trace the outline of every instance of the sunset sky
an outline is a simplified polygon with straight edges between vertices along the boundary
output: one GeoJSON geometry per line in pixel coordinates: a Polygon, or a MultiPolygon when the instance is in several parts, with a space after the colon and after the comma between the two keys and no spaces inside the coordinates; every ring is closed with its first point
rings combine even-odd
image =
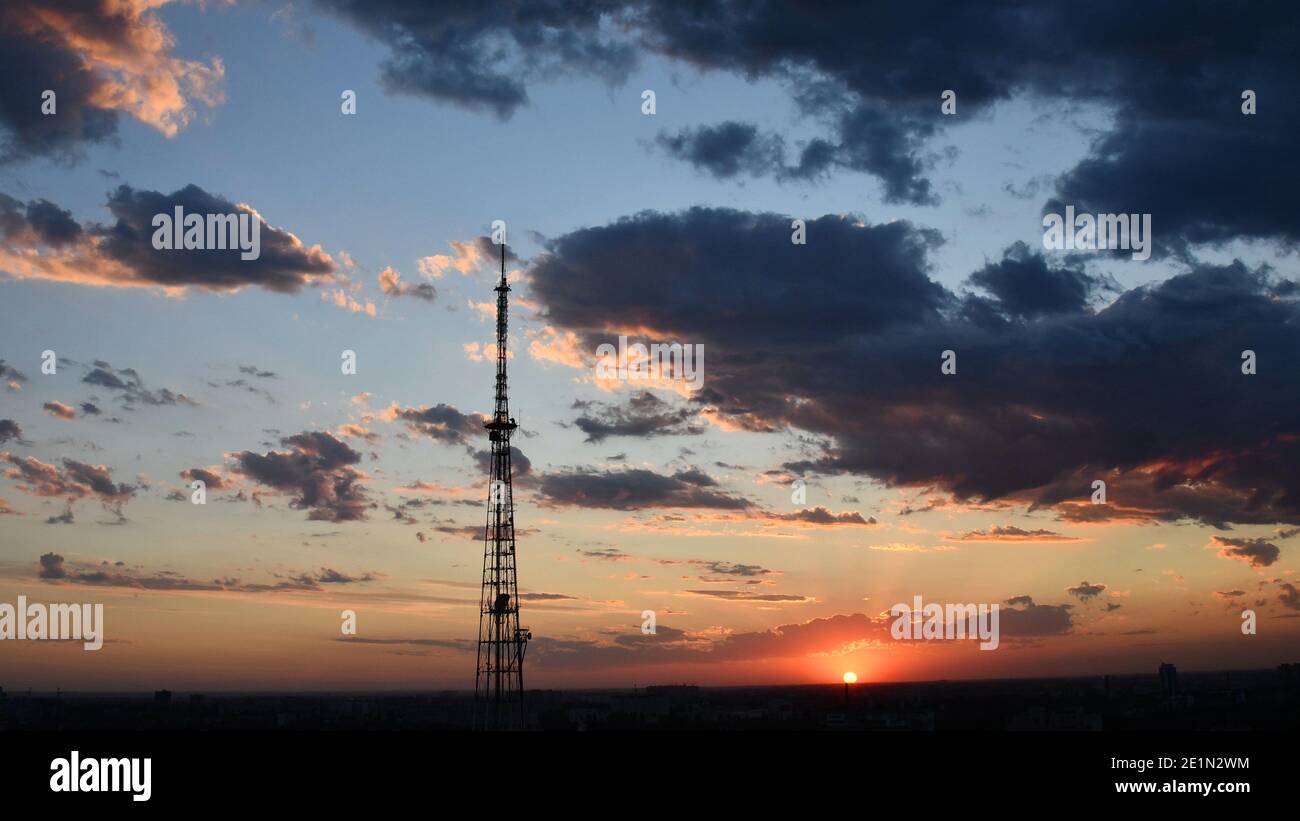
{"type": "Polygon", "coordinates": [[[670,3],[574,3],[240,2],[17,0],[0,6],[0,601],[103,602],[107,640],[99,652],[60,642],[0,642],[0,686],[9,690],[472,689],[493,379],[495,219],[507,222],[511,292],[510,367],[522,621],[534,634],[525,666],[527,687],[836,682],[850,669],[863,681],[1150,672],[1166,660],[1187,669],[1236,669],[1299,661],[1300,308],[1295,11],[1273,5],[1152,8],[1150,30],[1122,4],[1037,4],[866,4],[832,18],[778,4],[722,4],[705,16],[670,3]],[[926,601],[1002,604],[1002,646],[892,640],[887,609],[919,595],[926,601]],[[260,259],[240,262],[237,251],[156,251],[149,220],[179,204],[194,213],[245,210],[262,218],[260,259]],[[618,337],[704,346],[703,388],[596,379],[596,349],[618,337]],[[1082,212],[1152,214],[1154,254],[1044,251],[1042,215],[1068,206],[1082,212]],[[189,503],[193,478],[208,481],[207,505],[189,503]],[[340,635],[342,610],[357,612],[357,637],[340,635]],[[942,351],[956,351],[957,374],[940,374],[942,351]],[[791,243],[791,220],[806,221],[807,244],[791,243]],[[1257,93],[1258,114],[1242,114],[1242,90],[1257,93]],[[1240,630],[1245,608],[1258,613],[1257,635],[1240,630]],[[943,90],[956,90],[956,114],[940,113],[943,90]],[[341,373],[342,351],[356,351],[357,374],[341,373]],[[43,90],[56,91],[56,114],[41,114],[43,90]],[[657,634],[641,633],[644,610],[656,611],[657,634]],[[1107,482],[1107,504],[1090,502],[1097,479],[1107,482]],[[42,373],[44,350],[57,353],[57,373],[42,373]],[[1242,374],[1245,349],[1256,352],[1257,373],[1242,374]],[[356,114],[341,112],[343,91],[355,91],[356,114]]]}

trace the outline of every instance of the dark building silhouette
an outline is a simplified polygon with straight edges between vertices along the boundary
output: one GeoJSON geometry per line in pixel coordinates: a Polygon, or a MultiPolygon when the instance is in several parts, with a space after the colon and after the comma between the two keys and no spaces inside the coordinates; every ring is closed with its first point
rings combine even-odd
{"type": "MultiPolygon", "coordinates": [[[[539,730],[588,731],[774,730],[904,732],[1039,731],[1241,731],[1300,732],[1300,688],[1292,683],[1300,667],[1292,663],[1263,669],[1232,670],[1230,689],[1224,671],[1180,671],[1176,697],[1169,697],[1156,669],[1142,674],[1109,674],[1109,699],[1106,677],[918,682],[860,682],[846,705],[841,684],[729,687],[653,686],[630,689],[570,690],[530,690],[524,703],[526,727],[539,730]]],[[[79,730],[133,731],[146,730],[223,731],[376,730],[389,731],[464,730],[474,726],[475,695],[467,690],[423,693],[237,693],[179,694],[162,707],[150,691],[134,694],[8,692],[0,702],[0,731],[79,730]]]]}
{"type": "MultiPolygon", "coordinates": [[[[1277,669],[1280,683],[1287,688],[1295,688],[1300,686],[1300,663],[1285,663],[1278,666],[1277,669]]],[[[0,690],[0,695],[2,695],[2,690],[0,690]]]]}
{"type": "Polygon", "coordinates": [[[1159,668],[1159,676],[1161,688],[1166,696],[1171,697],[1177,695],[1177,673],[1176,666],[1170,663],[1162,663],[1159,668]]]}

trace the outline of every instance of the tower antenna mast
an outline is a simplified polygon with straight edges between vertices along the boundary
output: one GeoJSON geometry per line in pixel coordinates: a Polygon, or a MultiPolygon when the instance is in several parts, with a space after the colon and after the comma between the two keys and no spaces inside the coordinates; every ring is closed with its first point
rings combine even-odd
{"type": "Polygon", "coordinates": [[[510,439],[518,424],[509,414],[507,375],[508,285],[506,274],[506,245],[502,237],[500,279],[495,289],[497,296],[495,404],[492,418],[484,424],[491,446],[487,519],[485,531],[477,656],[474,725],[478,729],[522,729],[526,726],[523,702],[523,663],[530,632],[520,627],[510,439]]]}

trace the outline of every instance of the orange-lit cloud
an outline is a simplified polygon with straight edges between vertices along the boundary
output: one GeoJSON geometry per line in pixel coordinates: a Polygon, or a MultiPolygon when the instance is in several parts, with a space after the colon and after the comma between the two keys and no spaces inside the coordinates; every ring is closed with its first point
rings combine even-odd
{"type": "Polygon", "coordinates": [[[174,57],[175,38],[154,12],[169,0],[102,0],[81,11],[54,4],[10,0],[2,19],[9,33],[20,34],[51,49],[64,49],[76,54],[91,79],[86,102],[96,108],[124,112],[172,138],[196,116],[196,104],[211,108],[223,102],[224,63],[216,56],[207,63],[174,57]]]}
{"type": "Polygon", "coordinates": [[[1012,525],[991,527],[986,530],[974,530],[949,538],[954,541],[1009,543],[1065,543],[1082,541],[1082,539],[1043,529],[1028,530],[1012,525]]]}
{"type": "Polygon", "coordinates": [[[591,362],[581,348],[578,336],[571,331],[560,331],[552,326],[548,325],[540,330],[530,330],[526,332],[530,340],[528,352],[536,361],[553,362],[577,369],[591,367],[591,362]]]}
{"type": "Polygon", "coordinates": [[[412,297],[431,302],[435,300],[437,295],[434,287],[431,283],[425,282],[410,283],[403,281],[400,273],[390,266],[381,270],[377,276],[377,283],[381,292],[390,297],[412,297]]]}
{"type": "Polygon", "coordinates": [[[75,410],[70,406],[56,400],[51,400],[43,404],[43,409],[50,415],[58,419],[67,421],[75,418],[75,410]]]}
{"type": "Polygon", "coordinates": [[[869,550],[884,552],[911,553],[944,552],[954,552],[959,548],[949,545],[929,546],[913,543],[894,542],[867,546],[869,550]]]}
{"type": "MultiPolygon", "coordinates": [[[[470,362],[495,362],[499,352],[495,343],[464,342],[462,348],[470,362]]],[[[507,349],[505,358],[510,359],[514,357],[513,351],[507,349]]]]}
{"type": "Polygon", "coordinates": [[[354,296],[361,288],[361,283],[345,281],[342,286],[334,289],[326,289],[321,292],[321,299],[332,303],[337,307],[355,314],[363,314],[370,317],[377,317],[377,309],[374,302],[364,298],[359,299],[354,296]]]}
{"type": "Polygon", "coordinates": [[[418,268],[421,274],[432,279],[440,279],[449,271],[453,270],[465,275],[471,274],[488,262],[489,258],[480,239],[465,242],[449,241],[452,251],[451,255],[432,255],[421,258],[418,262],[418,268]]]}

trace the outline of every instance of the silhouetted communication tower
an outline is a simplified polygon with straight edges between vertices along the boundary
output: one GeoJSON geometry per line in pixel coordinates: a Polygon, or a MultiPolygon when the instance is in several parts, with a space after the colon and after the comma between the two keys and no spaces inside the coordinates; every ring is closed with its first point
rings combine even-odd
{"type": "Polygon", "coordinates": [[[508,287],[505,270],[506,248],[503,238],[501,245],[501,277],[497,288],[497,361],[494,414],[485,424],[491,444],[489,493],[482,578],[476,676],[475,725],[476,729],[523,729],[525,724],[523,705],[523,663],[530,632],[520,627],[513,501],[510,439],[518,424],[509,415],[507,385],[507,335],[508,287]]]}

